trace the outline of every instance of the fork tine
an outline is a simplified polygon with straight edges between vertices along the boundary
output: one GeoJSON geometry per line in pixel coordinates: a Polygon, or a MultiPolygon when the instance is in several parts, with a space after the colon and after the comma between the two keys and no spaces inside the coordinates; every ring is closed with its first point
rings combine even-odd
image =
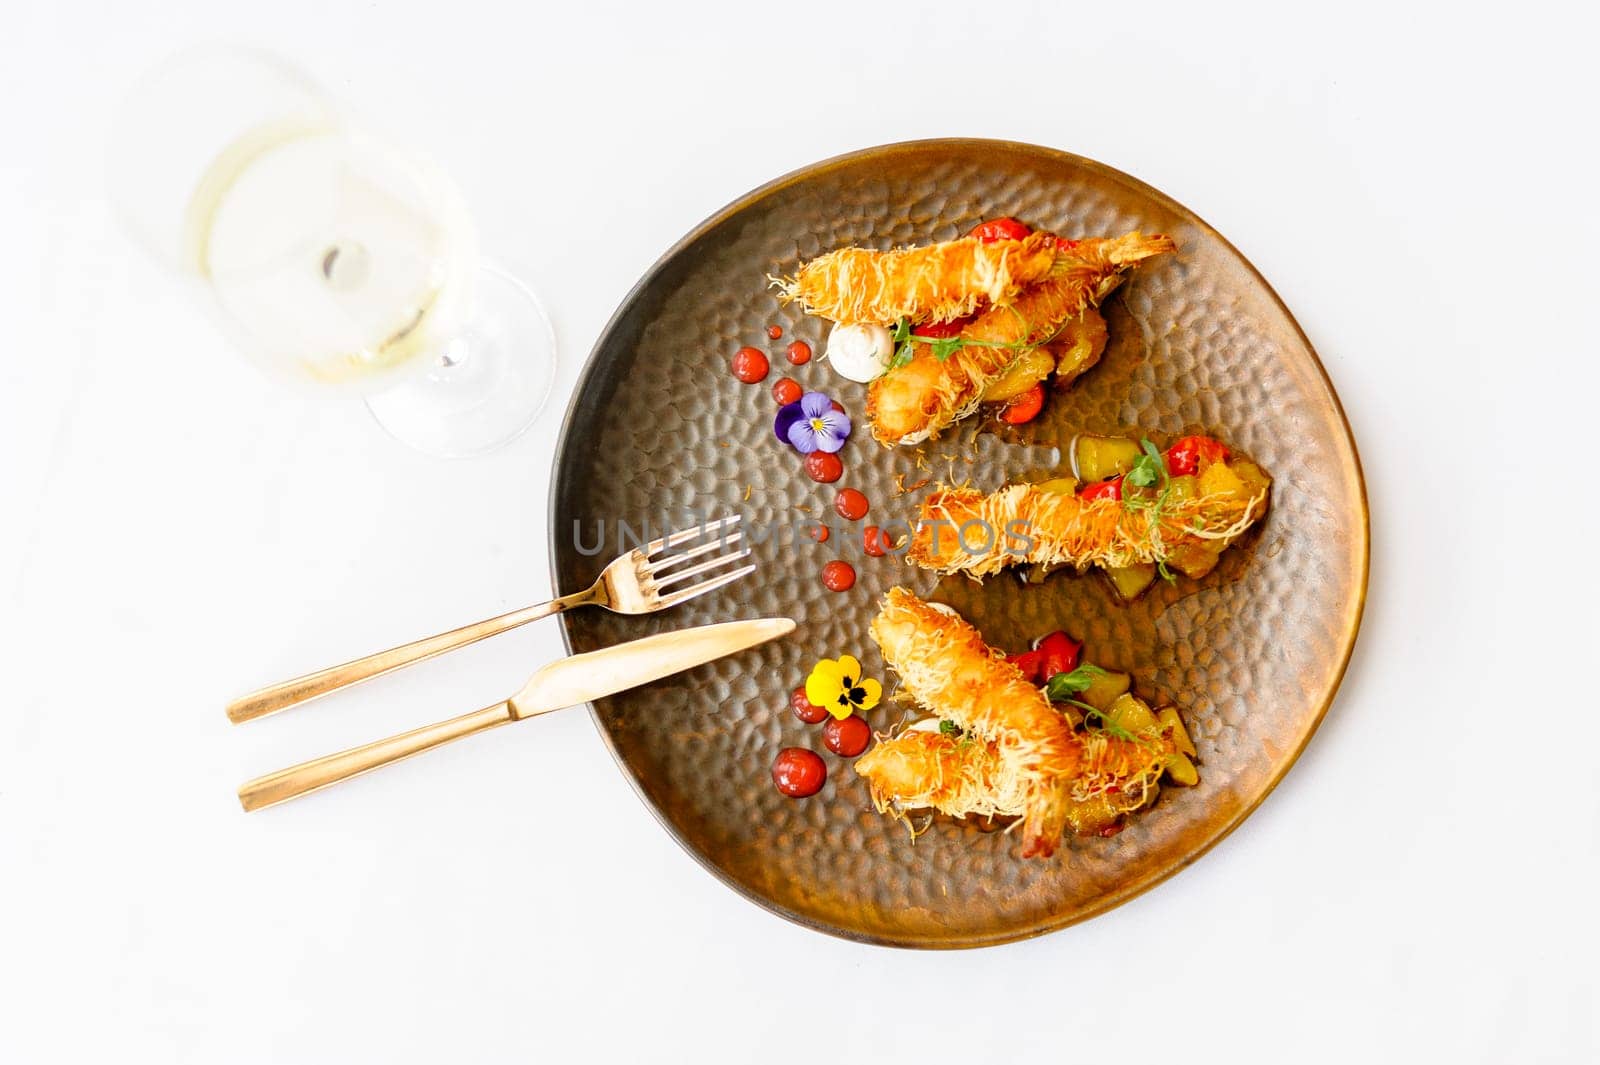
{"type": "Polygon", "coordinates": [[[701,583],[667,596],[660,601],[658,609],[671,607],[721,587],[755,571],[756,567],[753,563],[725,575],[701,583]]]}
{"type": "Polygon", "coordinates": [[[671,555],[641,567],[642,572],[649,574],[657,574],[686,560],[719,548],[729,548],[742,539],[742,532],[735,531],[718,539],[714,539],[683,552],[671,555]]]}
{"type": "Polygon", "coordinates": [[[644,546],[644,553],[647,558],[666,547],[671,547],[694,539],[702,535],[708,535],[724,527],[738,524],[742,517],[739,513],[706,524],[694,526],[651,541],[644,546]]]}
{"type": "Polygon", "coordinates": [[[655,582],[655,587],[658,591],[668,586],[739,559],[747,557],[751,550],[747,547],[736,552],[730,553],[671,574],[655,582]]]}

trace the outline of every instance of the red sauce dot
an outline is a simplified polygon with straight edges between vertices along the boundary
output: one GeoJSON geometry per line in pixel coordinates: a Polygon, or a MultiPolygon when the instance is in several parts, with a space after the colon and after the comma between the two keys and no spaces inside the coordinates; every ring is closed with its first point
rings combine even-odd
{"type": "Polygon", "coordinates": [[[848,563],[841,560],[833,560],[824,565],[822,572],[822,582],[829,591],[840,592],[849,590],[855,583],[856,575],[852,566],[848,563]]]}
{"type": "Polygon", "coordinates": [[[830,401],[832,410],[837,412],[844,413],[845,409],[843,405],[835,400],[830,401]]]}
{"type": "Polygon", "coordinates": [[[805,456],[804,465],[806,473],[813,480],[819,483],[831,483],[836,481],[842,476],[843,468],[842,462],[836,454],[817,451],[805,456]]]}
{"type": "Polygon", "coordinates": [[[819,543],[825,543],[829,538],[830,532],[827,526],[819,524],[810,530],[809,534],[812,539],[819,543]]]}
{"type": "Polygon", "coordinates": [[[863,531],[863,545],[865,553],[872,557],[881,557],[886,553],[890,546],[888,538],[877,525],[867,525],[863,531]]]}
{"type": "Polygon", "coordinates": [[[809,724],[819,723],[829,716],[826,708],[812,704],[807,696],[804,687],[797,687],[791,692],[790,705],[796,716],[802,721],[809,724]]]}
{"type": "Polygon", "coordinates": [[[854,714],[842,719],[835,718],[828,721],[824,728],[824,743],[831,752],[846,758],[853,758],[864,752],[871,739],[871,729],[863,717],[854,714]]]}
{"type": "Polygon", "coordinates": [[[815,794],[820,791],[826,781],[827,769],[819,755],[807,749],[791,747],[780,751],[772,766],[772,777],[779,791],[785,795],[794,798],[804,798],[815,794]]]}
{"type": "Polygon", "coordinates": [[[766,327],[766,334],[769,339],[776,340],[780,338],[783,334],[783,330],[781,326],[774,324],[766,327]]]}
{"type": "Polygon", "coordinates": [[[732,361],[732,371],[735,377],[745,383],[757,383],[763,380],[768,374],[770,366],[767,356],[758,349],[751,347],[743,347],[736,352],[732,361]]]}
{"type": "Polygon", "coordinates": [[[790,363],[796,365],[804,365],[812,358],[812,350],[809,344],[802,340],[796,340],[787,346],[786,357],[790,363]]]}
{"type": "Polygon", "coordinates": [[[833,498],[833,509],[838,511],[840,517],[847,521],[858,521],[867,516],[867,497],[852,488],[847,488],[833,498]]]}
{"type": "Polygon", "coordinates": [[[785,405],[798,401],[802,397],[803,391],[800,385],[791,378],[784,377],[775,382],[772,391],[773,397],[778,404],[785,405]]]}

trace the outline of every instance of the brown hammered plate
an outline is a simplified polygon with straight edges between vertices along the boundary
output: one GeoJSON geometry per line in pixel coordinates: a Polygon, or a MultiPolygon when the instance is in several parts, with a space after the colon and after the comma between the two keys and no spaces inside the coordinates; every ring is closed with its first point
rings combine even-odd
{"type": "MultiPolygon", "coordinates": [[[[1053,468],[1075,432],[1141,429],[1163,442],[1186,431],[1207,431],[1244,450],[1276,478],[1268,519],[1206,579],[1158,585],[1132,606],[1119,606],[1100,577],[1060,574],[1027,589],[1010,573],[983,583],[936,579],[891,557],[868,558],[843,534],[820,545],[784,530],[752,546],[758,573],[673,611],[641,618],[589,610],[562,616],[568,646],[577,653],[677,627],[765,615],[792,616],[800,626],[791,638],[598,703],[593,716],[622,768],[667,829],[708,869],[750,899],[804,925],[850,938],[913,947],[972,947],[1044,933],[1108,910],[1177,872],[1239,824],[1287,772],[1329,706],[1351,651],[1362,611],[1368,560],[1366,501],[1356,450],[1334,391],[1308,341],[1262,276],[1214,230],[1167,196],[1107,166],[1054,150],[1009,142],[946,140],[884,146],[819,163],[756,190],[707,220],[669,251],[624,300],[593,349],[566,416],[552,483],[553,578],[562,593],[586,586],[619,548],[618,522],[682,525],[694,513],[741,513],[747,526],[823,515],[840,487],[859,487],[872,502],[871,522],[911,518],[921,491],[897,495],[897,474],[912,485],[931,472],[989,488],[1053,468]],[[1039,633],[1061,627],[1082,639],[1093,661],[1133,672],[1139,693],[1181,706],[1200,754],[1200,785],[1165,789],[1158,803],[1113,838],[1068,839],[1053,860],[1020,860],[1016,835],[942,821],[913,843],[904,826],[873,811],[863,782],[788,710],[787,697],[817,659],[851,651],[892,688],[867,628],[881,594],[897,582],[957,607],[997,645],[1018,650],[1039,633]],[[792,368],[781,352],[796,337],[823,351],[826,324],[778,304],[765,280],[840,245],[897,246],[952,238],[999,214],[1070,236],[1119,234],[1134,228],[1173,235],[1179,252],[1141,265],[1105,306],[1112,339],[1103,362],[1031,424],[1000,433],[974,419],[926,447],[929,471],[918,470],[913,450],[877,447],[861,424],[865,387],[844,381],[820,359],[792,368]],[[785,373],[840,400],[857,420],[838,485],[815,485],[772,433],[771,383],[785,373]],[[819,750],[830,766],[827,787],[807,801],[783,798],[768,776],[775,753],[790,744],[819,750]],[[762,385],[741,385],[727,367],[743,344],[769,351],[774,371],[762,385]],[[843,555],[861,575],[853,591],[832,594],[818,580],[823,562],[843,555]],[[774,343],[763,330],[775,322],[786,335],[774,343]]],[[[887,699],[868,719],[885,730],[903,711],[887,699]]]]}

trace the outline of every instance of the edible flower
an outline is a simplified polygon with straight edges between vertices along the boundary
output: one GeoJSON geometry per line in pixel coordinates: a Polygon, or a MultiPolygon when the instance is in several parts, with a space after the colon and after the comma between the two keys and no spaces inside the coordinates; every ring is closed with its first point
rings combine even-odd
{"type": "Polygon", "coordinates": [[[841,450],[852,429],[851,421],[845,413],[834,409],[832,400],[822,392],[808,392],[796,403],[787,405],[779,410],[775,424],[775,431],[802,454],[808,455],[817,451],[835,453],[841,450]]]}
{"type": "Polygon", "coordinates": [[[849,655],[844,655],[836,660],[823,659],[816,664],[805,682],[805,695],[813,705],[823,707],[835,718],[843,719],[858,711],[869,710],[877,705],[882,695],[882,685],[875,679],[862,677],[860,661],[849,655]]]}

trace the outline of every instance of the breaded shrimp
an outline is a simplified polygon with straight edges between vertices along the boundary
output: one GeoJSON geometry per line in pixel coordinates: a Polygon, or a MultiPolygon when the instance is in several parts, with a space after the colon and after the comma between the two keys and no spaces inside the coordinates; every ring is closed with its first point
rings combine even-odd
{"type": "MultiPolygon", "coordinates": [[[[997,744],[915,728],[879,742],[857,760],[854,768],[868,783],[877,810],[902,816],[911,811],[928,809],[959,817],[1015,817],[1025,813],[1026,782],[998,752],[997,744]]],[[[1085,755],[1078,777],[1057,782],[1065,792],[1066,821],[1081,835],[1100,831],[1117,818],[1151,804],[1158,794],[1158,780],[1176,748],[1170,734],[1158,731],[1131,739],[1093,731],[1084,736],[1085,755]]]]}
{"type": "Polygon", "coordinates": [[[840,249],[803,264],[795,278],[776,281],[783,301],[800,303],[806,312],[844,324],[891,325],[901,319],[938,322],[953,320],[973,313],[983,302],[996,307],[1010,302],[1022,288],[1050,277],[1058,261],[1056,237],[1039,231],[1023,239],[985,242],[969,237],[925,246],[884,252],[859,248],[840,249]]]}
{"type": "Polygon", "coordinates": [[[1265,513],[1271,483],[1255,465],[1236,460],[1222,465],[1225,472],[1200,479],[1202,487],[1221,482],[1225,489],[1168,500],[1159,507],[1129,508],[1122,500],[1109,498],[1088,499],[1032,484],[1011,484],[987,495],[971,488],[936,487],[922,502],[907,558],[912,564],[944,574],[963,573],[979,579],[1013,565],[1125,567],[1142,563],[1164,563],[1194,578],[1214,567],[1218,555],[1265,513]]]}
{"type": "Polygon", "coordinates": [[[968,738],[960,739],[935,732],[910,729],[888,739],[882,739],[853,763],[856,773],[868,781],[873,801],[879,812],[930,809],[956,816],[1021,816],[1025,809],[1027,780],[1001,759],[995,743],[968,738]]]}
{"type": "Polygon", "coordinates": [[[1139,260],[1174,249],[1170,238],[1132,234],[1114,239],[1093,239],[1077,242],[1070,251],[1060,250],[1050,278],[1021,291],[1011,303],[988,309],[961,329],[960,338],[967,342],[940,360],[929,344],[915,344],[910,362],[890,370],[869,386],[867,416],[874,437],[884,444],[910,445],[923,442],[974,411],[988,388],[1019,358],[1033,347],[1047,344],[1088,309],[1094,307],[1121,283],[1124,272],[1139,260]]]}
{"type": "Polygon", "coordinates": [[[963,730],[962,739],[912,730],[880,743],[856,762],[856,771],[868,780],[878,808],[931,808],[955,815],[1022,816],[1023,857],[1051,855],[1076,806],[1113,795],[1143,804],[1174,747],[1164,734],[1127,738],[1096,730],[1082,734],[1018,668],[985,642],[976,629],[947,608],[927,603],[901,586],[889,590],[870,630],[887,663],[899,676],[903,687],[917,703],[963,730]]]}
{"type": "Polygon", "coordinates": [[[1023,817],[1024,855],[1050,855],[1060,836],[1065,817],[1055,778],[1077,774],[1082,745],[1071,724],[1017,668],[985,643],[976,629],[953,612],[924,602],[905,588],[890,589],[869,631],[912,699],[979,739],[995,744],[995,755],[1015,779],[1016,797],[1023,817]]]}

